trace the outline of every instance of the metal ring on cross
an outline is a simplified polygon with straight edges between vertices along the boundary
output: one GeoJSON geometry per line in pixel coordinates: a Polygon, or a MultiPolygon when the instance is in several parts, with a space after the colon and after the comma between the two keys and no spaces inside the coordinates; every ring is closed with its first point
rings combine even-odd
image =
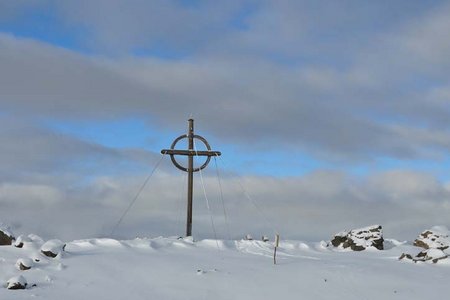
{"type": "MultiPolygon", "coordinates": [[[[174,154],[170,154],[170,157],[173,164],[179,169],[183,171],[188,172],[188,168],[184,167],[175,160],[174,154]]],[[[211,148],[209,144],[206,139],[199,135],[193,135],[193,138],[196,139],[200,140],[206,147],[208,151],[211,151],[211,148]]],[[[181,140],[190,137],[186,134],[184,134],[175,139],[171,145],[171,150],[174,150],[177,143],[181,140]]],[[[212,157],[208,156],[205,162],[199,167],[193,169],[193,172],[197,172],[204,169],[209,163],[212,157]]]]}

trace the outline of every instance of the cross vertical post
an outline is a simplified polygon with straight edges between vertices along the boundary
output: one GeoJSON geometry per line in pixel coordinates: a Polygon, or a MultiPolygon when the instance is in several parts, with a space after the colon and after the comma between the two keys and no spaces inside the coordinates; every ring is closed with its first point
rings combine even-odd
{"type": "Polygon", "coordinates": [[[193,203],[193,174],[205,168],[209,163],[212,156],[220,156],[222,152],[216,151],[212,151],[210,146],[206,139],[199,135],[194,134],[194,119],[188,119],[188,130],[187,134],[182,135],[175,139],[172,144],[170,149],[165,149],[161,150],[161,154],[169,154],[172,162],[178,169],[188,173],[187,207],[186,236],[192,236],[192,225],[193,203]],[[188,140],[188,150],[181,150],[175,149],[176,144],[181,140],[187,138],[188,140]],[[186,167],[179,164],[174,155],[179,155],[188,156],[188,166],[186,167]],[[200,140],[206,147],[208,151],[197,151],[194,147],[194,140],[196,139],[200,140]],[[201,166],[197,167],[194,166],[194,156],[202,156],[206,157],[206,161],[201,166]]]}
{"type": "MultiPolygon", "coordinates": [[[[187,197],[188,201],[187,213],[186,236],[192,236],[192,228],[193,194],[193,168],[194,164],[193,160],[193,156],[189,155],[188,158],[188,193],[187,197]]],[[[194,120],[189,118],[188,123],[188,149],[192,151],[194,150],[194,120]]]]}

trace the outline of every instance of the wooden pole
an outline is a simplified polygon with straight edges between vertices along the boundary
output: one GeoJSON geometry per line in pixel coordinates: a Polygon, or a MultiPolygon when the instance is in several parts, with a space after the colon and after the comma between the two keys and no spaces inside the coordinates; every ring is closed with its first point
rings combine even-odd
{"type": "Polygon", "coordinates": [[[273,257],[274,265],[276,265],[276,255],[277,249],[279,246],[279,242],[280,238],[279,234],[276,234],[275,239],[274,255],[273,257]]]}
{"type": "MultiPolygon", "coordinates": [[[[187,215],[186,236],[192,236],[192,222],[193,200],[193,168],[194,170],[193,161],[193,156],[189,155],[188,158],[188,192],[187,196],[188,200],[187,215]]],[[[188,150],[193,152],[194,148],[194,120],[189,118],[188,123],[188,150]]]]}

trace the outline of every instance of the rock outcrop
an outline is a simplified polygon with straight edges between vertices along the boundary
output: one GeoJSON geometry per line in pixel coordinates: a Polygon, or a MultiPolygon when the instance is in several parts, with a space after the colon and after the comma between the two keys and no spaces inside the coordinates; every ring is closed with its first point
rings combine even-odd
{"type": "Polygon", "coordinates": [[[399,260],[406,259],[412,260],[414,262],[422,262],[431,261],[432,263],[436,263],[441,260],[447,259],[450,256],[443,251],[438,249],[428,249],[420,252],[416,255],[414,256],[410,254],[404,253],[399,257],[399,260]]]}
{"type": "Polygon", "coordinates": [[[448,235],[445,230],[439,227],[434,227],[433,229],[427,230],[421,233],[417,239],[415,240],[413,245],[419,247],[426,249],[435,249],[444,250],[450,247],[450,240],[448,235]]]}
{"type": "Polygon", "coordinates": [[[384,242],[381,225],[373,225],[363,228],[355,229],[348,231],[344,231],[339,233],[335,235],[331,241],[331,243],[334,247],[338,247],[346,249],[349,248],[354,251],[361,251],[366,249],[370,247],[373,247],[379,250],[384,250],[384,242]]]}
{"type": "Polygon", "coordinates": [[[0,223],[0,246],[11,245],[15,239],[12,233],[10,232],[8,227],[0,223]]]}
{"type": "Polygon", "coordinates": [[[449,231],[445,228],[441,227],[434,227],[431,229],[423,231],[413,243],[414,246],[424,249],[417,254],[413,255],[408,253],[403,253],[399,258],[399,260],[408,259],[414,262],[428,262],[437,263],[442,260],[446,259],[450,256],[443,251],[448,249],[450,245],[450,239],[448,235],[449,231]]]}

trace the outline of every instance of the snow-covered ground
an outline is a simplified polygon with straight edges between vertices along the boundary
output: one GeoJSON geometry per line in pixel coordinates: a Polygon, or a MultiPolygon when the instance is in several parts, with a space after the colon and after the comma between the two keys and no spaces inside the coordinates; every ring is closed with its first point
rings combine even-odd
{"type": "Polygon", "coordinates": [[[347,299],[425,299],[436,295],[446,300],[450,295],[450,259],[443,260],[436,264],[428,263],[416,263],[406,260],[399,261],[398,257],[404,252],[416,253],[419,249],[409,244],[387,239],[384,251],[370,249],[359,252],[345,251],[327,247],[325,242],[315,243],[305,243],[298,241],[282,241],[277,253],[277,265],[273,265],[273,242],[204,240],[194,242],[189,239],[166,238],[138,239],[123,241],[108,239],[77,240],[66,244],[65,251],[55,258],[46,257],[39,252],[44,241],[35,236],[26,237],[23,248],[0,246],[0,280],[5,284],[12,277],[22,275],[29,284],[26,290],[9,290],[0,287],[0,299],[165,299],[347,299]],[[17,265],[18,261],[33,264],[30,270],[21,271],[17,265]]]}

